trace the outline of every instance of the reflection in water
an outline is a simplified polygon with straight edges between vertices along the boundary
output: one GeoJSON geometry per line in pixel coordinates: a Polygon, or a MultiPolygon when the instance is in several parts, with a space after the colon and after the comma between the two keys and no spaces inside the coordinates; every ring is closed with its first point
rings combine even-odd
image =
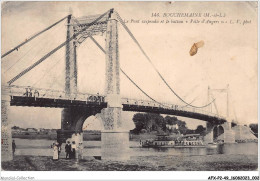
{"type": "MultiPolygon", "coordinates": [[[[131,156],[156,156],[177,155],[181,156],[198,155],[203,155],[226,154],[237,154],[254,155],[258,155],[258,148],[257,143],[251,143],[229,144],[219,145],[215,148],[204,147],[206,148],[147,148],[141,148],[138,141],[130,141],[131,156]]],[[[15,139],[17,147],[15,154],[20,155],[33,155],[48,156],[52,156],[53,153],[50,147],[53,141],[51,140],[37,140],[19,139],[15,139]]],[[[101,141],[84,141],[83,146],[84,144],[84,148],[83,155],[86,156],[101,156],[101,141]]],[[[64,148],[65,144],[62,144],[61,156],[63,156],[65,150],[64,148]]]]}
{"type": "Polygon", "coordinates": [[[192,147],[186,148],[139,148],[132,149],[138,153],[136,154],[142,153],[142,156],[149,155],[178,155],[182,156],[197,155],[205,155],[224,154],[238,154],[253,155],[257,155],[258,153],[258,148],[257,143],[241,143],[239,144],[236,143],[232,144],[228,144],[218,145],[217,147],[213,148],[209,147],[199,148],[190,148],[192,147]]]}
{"type": "Polygon", "coordinates": [[[224,154],[224,143],[223,145],[219,145],[217,148],[218,155],[219,154],[224,154]]]}

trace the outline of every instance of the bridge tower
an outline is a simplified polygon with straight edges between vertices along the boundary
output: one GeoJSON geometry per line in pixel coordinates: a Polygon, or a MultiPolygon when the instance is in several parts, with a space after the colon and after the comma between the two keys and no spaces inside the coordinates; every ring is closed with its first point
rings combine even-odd
{"type": "MultiPolygon", "coordinates": [[[[68,98],[71,94],[72,93],[77,93],[77,64],[76,49],[77,49],[75,40],[71,41],[69,41],[66,45],[66,54],[67,56],[65,58],[66,63],[65,80],[65,93],[68,98]]],[[[66,39],[69,40],[74,34],[74,32],[72,22],[72,15],[69,15],[67,19],[67,35],[66,39]]]]}
{"type": "MultiPolygon", "coordinates": [[[[232,131],[232,126],[229,113],[229,83],[226,88],[222,89],[210,89],[210,87],[208,87],[208,102],[209,100],[210,94],[213,98],[212,92],[214,91],[222,93],[226,93],[226,112],[226,116],[227,122],[226,122],[222,124],[215,124],[215,125],[211,123],[207,122],[206,129],[207,129],[207,133],[205,137],[204,138],[205,142],[213,142],[213,130],[214,126],[219,125],[221,125],[224,129],[224,142],[227,143],[234,143],[235,141],[235,134],[233,130],[232,131]]],[[[214,100],[214,105],[217,112],[218,115],[218,110],[214,100]]],[[[211,109],[211,106],[209,106],[210,108],[208,109],[211,109]]]]}
{"type": "MultiPolygon", "coordinates": [[[[66,97],[70,97],[70,95],[74,93],[75,95],[77,92],[77,65],[76,52],[76,48],[75,41],[73,40],[68,42],[67,41],[66,47],[65,68],[65,95],[66,97]]],[[[72,120],[76,118],[74,114],[77,113],[73,108],[65,108],[62,110],[61,117],[61,130],[58,130],[57,138],[59,142],[65,142],[66,139],[71,136],[74,131],[71,128],[72,125],[74,121],[72,120]]],[[[72,15],[70,14],[67,19],[67,32],[66,39],[68,40],[73,36],[74,32],[73,33],[72,19],[72,15]]]]}
{"type": "MultiPolygon", "coordinates": [[[[12,141],[11,124],[11,120],[9,119],[10,105],[10,98],[9,93],[10,91],[8,87],[6,86],[2,86],[2,89],[1,96],[2,94],[1,103],[1,160],[4,161],[9,161],[13,159],[12,146],[12,141]]],[[[4,81],[2,81],[2,85],[4,84],[4,81]]],[[[2,77],[4,77],[3,75],[2,77]]]]}
{"type": "Polygon", "coordinates": [[[106,79],[105,92],[106,96],[107,108],[103,109],[101,113],[103,118],[104,129],[101,134],[102,147],[102,159],[117,160],[124,160],[129,159],[129,130],[123,129],[121,117],[122,107],[121,99],[120,94],[120,64],[119,57],[118,34],[118,21],[112,9],[107,23],[106,40],[106,79]]]}
{"type": "MultiPolygon", "coordinates": [[[[77,48],[76,39],[69,41],[69,40],[73,35],[74,37],[74,29],[72,15],[69,15],[67,19],[67,34],[66,38],[68,42],[67,42],[66,46],[65,69],[65,96],[68,98],[72,96],[77,94],[77,48]]],[[[68,107],[63,109],[61,115],[61,129],[57,131],[57,139],[59,143],[65,143],[65,142],[67,138],[71,138],[74,133],[81,133],[82,131],[81,129],[84,122],[86,118],[96,113],[91,109],[86,109],[77,107],[77,108],[72,107],[68,107]]]]}
{"type": "MultiPolygon", "coordinates": [[[[61,120],[61,130],[58,130],[57,138],[60,143],[64,143],[67,138],[75,137],[74,133],[81,133],[83,124],[87,117],[101,112],[99,115],[103,122],[103,129],[101,133],[101,140],[102,144],[101,149],[102,155],[102,159],[117,160],[122,160],[129,159],[129,130],[123,129],[121,118],[122,106],[120,94],[120,63],[119,58],[118,35],[118,21],[113,9],[111,9],[106,20],[106,53],[105,57],[106,61],[105,102],[107,103],[107,107],[102,110],[98,108],[75,108],[71,107],[63,109],[61,120]]],[[[66,70],[65,93],[67,97],[77,94],[77,68],[76,45],[76,40],[67,43],[66,48],[66,70]]],[[[70,15],[67,20],[67,40],[71,38],[75,33],[74,27],[78,25],[73,24],[73,20],[70,15]]],[[[85,23],[82,19],[75,19],[76,22],[85,23]]],[[[87,36],[91,36],[93,32],[87,30],[87,36]]],[[[103,30],[103,26],[99,28],[103,30]]]]}

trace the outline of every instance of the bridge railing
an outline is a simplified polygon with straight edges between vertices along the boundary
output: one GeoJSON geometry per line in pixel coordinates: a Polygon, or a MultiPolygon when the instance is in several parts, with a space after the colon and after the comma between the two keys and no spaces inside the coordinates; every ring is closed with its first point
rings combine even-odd
{"type": "Polygon", "coordinates": [[[31,87],[29,86],[9,86],[4,89],[9,91],[5,91],[5,94],[9,94],[11,96],[16,96],[42,98],[60,99],[69,100],[77,100],[82,101],[82,100],[90,102],[104,102],[104,96],[97,94],[79,93],[81,92],[73,93],[69,94],[71,95],[66,95],[66,91],[48,89],[31,87]]]}
{"type": "Polygon", "coordinates": [[[10,86],[8,87],[9,91],[9,95],[12,96],[32,97],[36,97],[55,98],[59,98],[65,97],[65,93],[64,91],[56,90],[46,89],[40,88],[36,88],[28,86],[10,86]]]}
{"type": "Polygon", "coordinates": [[[157,103],[153,101],[141,100],[131,99],[125,98],[121,98],[122,104],[127,104],[131,105],[144,106],[158,108],[162,108],[170,110],[176,110],[188,112],[192,112],[202,114],[211,116],[216,117],[220,117],[220,116],[211,112],[206,111],[202,109],[189,107],[182,107],[178,105],[167,103],[157,103]]]}

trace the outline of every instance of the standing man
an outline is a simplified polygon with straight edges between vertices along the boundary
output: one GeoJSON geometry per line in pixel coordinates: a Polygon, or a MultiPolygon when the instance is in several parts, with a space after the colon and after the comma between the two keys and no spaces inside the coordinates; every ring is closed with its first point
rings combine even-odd
{"type": "Polygon", "coordinates": [[[34,97],[39,97],[39,92],[35,89],[34,93],[34,97]]]}
{"type": "Polygon", "coordinates": [[[16,147],[15,141],[13,139],[12,144],[12,149],[13,155],[14,155],[16,147]]]}
{"type": "Polygon", "coordinates": [[[31,97],[32,97],[32,90],[33,89],[29,88],[28,96],[31,97]]]}
{"type": "Polygon", "coordinates": [[[67,158],[65,159],[70,158],[71,152],[71,145],[69,141],[68,141],[65,146],[66,157],[67,158]]]}
{"type": "Polygon", "coordinates": [[[76,157],[76,142],[74,141],[72,141],[72,147],[71,145],[72,150],[71,154],[71,158],[75,159],[76,157]]]}

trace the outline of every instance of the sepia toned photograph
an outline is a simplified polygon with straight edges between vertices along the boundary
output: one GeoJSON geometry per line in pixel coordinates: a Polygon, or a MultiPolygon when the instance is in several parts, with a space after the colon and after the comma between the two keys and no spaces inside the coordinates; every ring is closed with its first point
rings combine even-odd
{"type": "MultiPolygon", "coordinates": [[[[258,171],[258,1],[224,2],[96,2],[14,1],[4,1],[1,5],[1,172],[10,171],[171,171],[172,176],[179,171],[258,171]]],[[[258,180],[260,176],[256,175],[247,179],[258,180]]]]}

